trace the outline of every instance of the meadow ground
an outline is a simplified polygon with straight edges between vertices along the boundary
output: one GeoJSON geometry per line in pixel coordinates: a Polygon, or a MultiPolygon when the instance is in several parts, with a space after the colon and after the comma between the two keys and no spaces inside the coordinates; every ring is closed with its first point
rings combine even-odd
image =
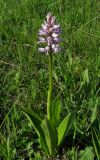
{"type": "MultiPolygon", "coordinates": [[[[46,108],[48,84],[48,56],[38,53],[38,31],[46,16],[49,11],[53,13],[57,18],[57,22],[61,25],[62,33],[61,51],[59,54],[55,54],[53,58],[54,65],[53,76],[53,100],[55,101],[59,96],[61,105],[61,119],[70,112],[74,110],[77,112],[77,118],[72,128],[68,134],[61,149],[56,155],[68,160],[91,160],[95,159],[97,155],[91,134],[91,124],[96,123],[96,119],[100,119],[100,66],[100,4],[99,0],[54,0],[1,0],[0,3],[0,156],[0,160],[12,160],[33,159],[35,155],[38,160],[40,156],[44,156],[39,149],[38,138],[34,130],[21,111],[21,106],[31,108],[42,117],[44,117],[46,113],[46,108]]],[[[96,132],[98,134],[100,130],[96,132]]],[[[100,127],[100,120],[99,125],[100,127]]]]}

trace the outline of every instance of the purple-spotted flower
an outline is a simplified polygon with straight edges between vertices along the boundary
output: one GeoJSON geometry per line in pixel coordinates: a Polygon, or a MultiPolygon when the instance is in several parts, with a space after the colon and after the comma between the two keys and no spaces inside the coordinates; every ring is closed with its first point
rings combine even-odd
{"type": "Polygon", "coordinates": [[[48,13],[46,17],[46,22],[45,20],[43,25],[42,23],[42,27],[39,31],[39,41],[38,43],[43,45],[44,47],[38,49],[39,52],[46,53],[46,54],[55,53],[59,52],[60,50],[59,41],[60,43],[60,33],[61,31],[60,26],[58,23],[57,25],[55,19],[56,19],[54,15],[53,17],[51,13],[48,13]]]}

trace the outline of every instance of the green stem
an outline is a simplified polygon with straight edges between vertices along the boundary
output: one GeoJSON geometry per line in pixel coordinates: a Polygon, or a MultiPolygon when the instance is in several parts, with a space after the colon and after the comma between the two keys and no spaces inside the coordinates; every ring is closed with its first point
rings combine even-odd
{"type": "Polygon", "coordinates": [[[47,106],[47,117],[50,121],[51,120],[52,112],[51,100],[52,92],[52,68],[53,70],[52,66],[52,62],[53,56],[52,58],[52,53],[50,53],[49,56],[49,86],[48,93],[47,106]]]}

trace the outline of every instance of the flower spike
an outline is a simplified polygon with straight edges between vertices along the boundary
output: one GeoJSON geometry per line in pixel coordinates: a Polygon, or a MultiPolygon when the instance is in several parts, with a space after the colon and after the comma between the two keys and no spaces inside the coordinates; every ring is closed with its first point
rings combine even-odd
{"type": "Polygon", "coordinates": [[[46,17],[46,22],[45,20],[43,25],[42,23],[42,27],[39,31],[39,42],[37,43],[41,44],[45,45],[44,48],[42,47],[38,49],[39,52],[48,54],[52,53],[56,53],[60,51],[60,47],[59,45],[60,39],[60,35],[61,31],[60,26],[59,24],[56,24],[56,18],[54,15],[53,17],[51,13],[48,13],[46,17]]]}

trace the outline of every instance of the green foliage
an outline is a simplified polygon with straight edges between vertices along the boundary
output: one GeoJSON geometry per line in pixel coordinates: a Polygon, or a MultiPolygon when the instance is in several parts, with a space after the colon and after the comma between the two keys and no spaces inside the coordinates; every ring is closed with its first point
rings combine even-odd
{"type": "Polygon", "coordinates": [[[17,149],[13,148],[12,147],[11,137],[10,136],[6,138],[4,137],[3,136],[0,132],[0,138],[2,138],[2,140],[0,144],[0,157],[3,157],[4,160],[9,160],[13,159],[16,153],[16,150],[17,149]]]}
{"type": "Polygon", "coordinates": [[[70,114],[64,118],[60,125],[59,124],[58,131],[58,146],[62,144],[61,143],[65,140],[64,139],[72,125],[74,121],[76,116],[75,117],[75,113],[71,113],[73,114],[70,114]]]}
{"type": "MultiPolygon", "coordinates": [[[[40,154],[41,153],[36,153],[35,156],[35,160],[42,160],[42,158],[40,154]]],[[[30,158],[30,160],[31,160],[31,159],[30,158]]]]}
{"type": "Polygon", "coordinates": [[[81,150],[79,154],[79,158],[80,156],[79,160],[94,160],[93,148],[91,147],[86,147],[85,150],[81,150]]]}
{"type": "Polygon", "coordinates": [[[58,134],[57,131],[57,125],[55,128],[55,125],[47,119],[45,119],[42,121],[37,114],[33,112],[34,111],[27,109],[23,109],[22,107],[23,112],[33,126],[36,131],[38,135],[40,140],[40,144],[43,150],[44,150],[46,154],[50,156],[54,156],[56,153],[57,146],[61,145],[61,144],[64,140],[64,139],[72,125],[74,121],[76,116],[75,117],[75,112],[71,114],[70,114],[66,117],[64,119],[61,123],[58,128],[58,134]]]}

